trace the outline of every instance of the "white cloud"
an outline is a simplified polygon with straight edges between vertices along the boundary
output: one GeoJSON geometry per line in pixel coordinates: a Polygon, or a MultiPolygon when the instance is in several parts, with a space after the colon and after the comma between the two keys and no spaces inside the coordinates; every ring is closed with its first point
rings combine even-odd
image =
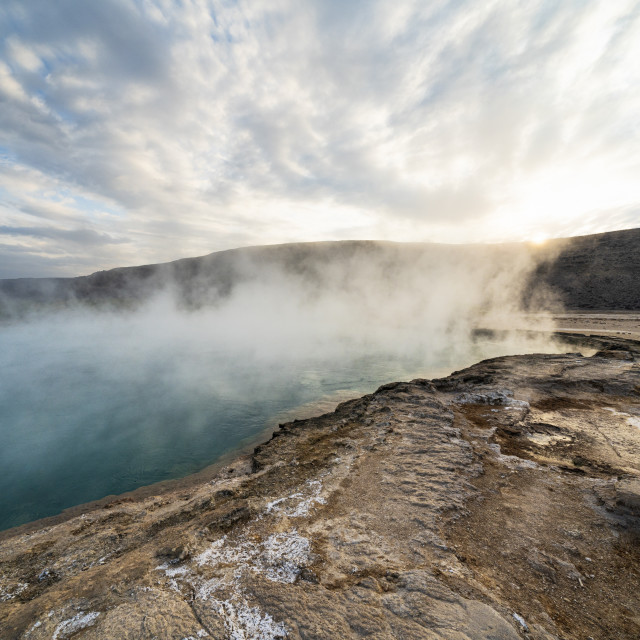
{"type": "Polygon", "coordinates": [[[30,72],[37,72],[42,66],[42,62],[34,50],[26,46],[16,36],[10,36],[6,41],[5,46],[10,60],[30,72]]]}
{"type": "MultiPolygon", "coordinates": [[[[93,246],[68,248],[69,263],[51,262],[52,271],[76,273],[125,264],[160,261],[238,245],[351,237],[452,241],[521,239],[532,233],[576,233],[639,224],[640,156],[636,130],[640,111],[640,12],[633,2],[487,3],[416,2],[412,0],[343,3],[336,0],[245,2],[195,0],[177,5],[166,0],[83,2],[75,0],[21,2],[9,0],[0,9],[0,81],[3,99],[0,117],[5,227],[41,227],[42,211],[56,212],[58,233],[45,240],[48,253],[58,255],[64,238],[97,237],[119,239],[96,256],[93,246]],[[35,184],[27,187],[16,174],[28,172],[35,184]]],[[[43,250],[23,235],[21,245],[35,256],[43,250]]],[[[23,275],[43,275],[40,260],[23,275]]]]}

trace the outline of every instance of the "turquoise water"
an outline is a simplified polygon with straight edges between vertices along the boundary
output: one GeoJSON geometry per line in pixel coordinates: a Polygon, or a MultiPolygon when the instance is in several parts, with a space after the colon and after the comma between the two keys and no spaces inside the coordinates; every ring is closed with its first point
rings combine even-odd
{"type": "Polygon", "coordinates": [[[160,481],[184,476],[197,471],[258,436],[275,415],[340,391],[371,392],[384,382],[443,374],[489,356],[524,350],[521,345],[487,342],[452,346],[415,342],[383,346],[384,340],[359,342],[346,336],[289,335],[288,331],[256,335],[243,332],[231,335],[228,329],[199,318],[163,323],[153,319],[87,316],[50,319],[0,328],[0,528],[4,529],[57,513],[65,508],[160,481]]]}

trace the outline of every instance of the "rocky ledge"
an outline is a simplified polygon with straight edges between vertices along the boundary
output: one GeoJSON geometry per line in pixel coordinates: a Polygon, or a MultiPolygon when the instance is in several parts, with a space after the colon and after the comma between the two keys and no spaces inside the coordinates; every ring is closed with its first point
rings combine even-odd
{"type": "Polygon", "coordinates": [[[31,533],[11,532],[0,545],[0,638],[161,639],[390,638],[594,639],[640,637],[640,342],[590,338],[598,352],[588,358],[580,354],[515,356],[488,360],[443,379],[390,384],[365,397],[342,404],[332,414],[282,425],[269,441],[224,470],[215,481],[138,501],[116,500],[105,507],[31,533]]]}

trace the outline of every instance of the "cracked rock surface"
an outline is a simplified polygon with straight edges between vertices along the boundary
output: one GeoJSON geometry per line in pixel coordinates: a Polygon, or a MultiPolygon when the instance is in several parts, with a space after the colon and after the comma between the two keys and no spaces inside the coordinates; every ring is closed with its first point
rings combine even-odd
{"type": "Polygon", "coordinates": [[[334,413],[282,425],[270,440],[220,473],[214,481],[139,500],[116,500],[102,508],[32,532],[7,532],[0,543],[0,638],[60,639],[167,638],[271,639],[282,638],[465,639],[640,638],[640,344],[629,340],[587,338],[597,352],[589,358],[579,354],[511,356],[485,361],[443,379],[388,384],[372,394],[339,405],[334,413]]]}

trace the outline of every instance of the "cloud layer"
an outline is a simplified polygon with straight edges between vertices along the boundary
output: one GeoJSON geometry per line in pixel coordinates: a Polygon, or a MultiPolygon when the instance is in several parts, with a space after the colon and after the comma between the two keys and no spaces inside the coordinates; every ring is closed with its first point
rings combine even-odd
{"type": "Polygon", "coordinates": [[[91,4],[80,0],[5,0],[0,10],[0,277],[85,273],[101,268],[167,260],[240,245],[305,240],[364,238],[458,242],[527,239],[537,234],[571,235],[640,225],[640,120],[640,9],[634,1],[503,2],[323,1],[109,0],[91,4]]]}

